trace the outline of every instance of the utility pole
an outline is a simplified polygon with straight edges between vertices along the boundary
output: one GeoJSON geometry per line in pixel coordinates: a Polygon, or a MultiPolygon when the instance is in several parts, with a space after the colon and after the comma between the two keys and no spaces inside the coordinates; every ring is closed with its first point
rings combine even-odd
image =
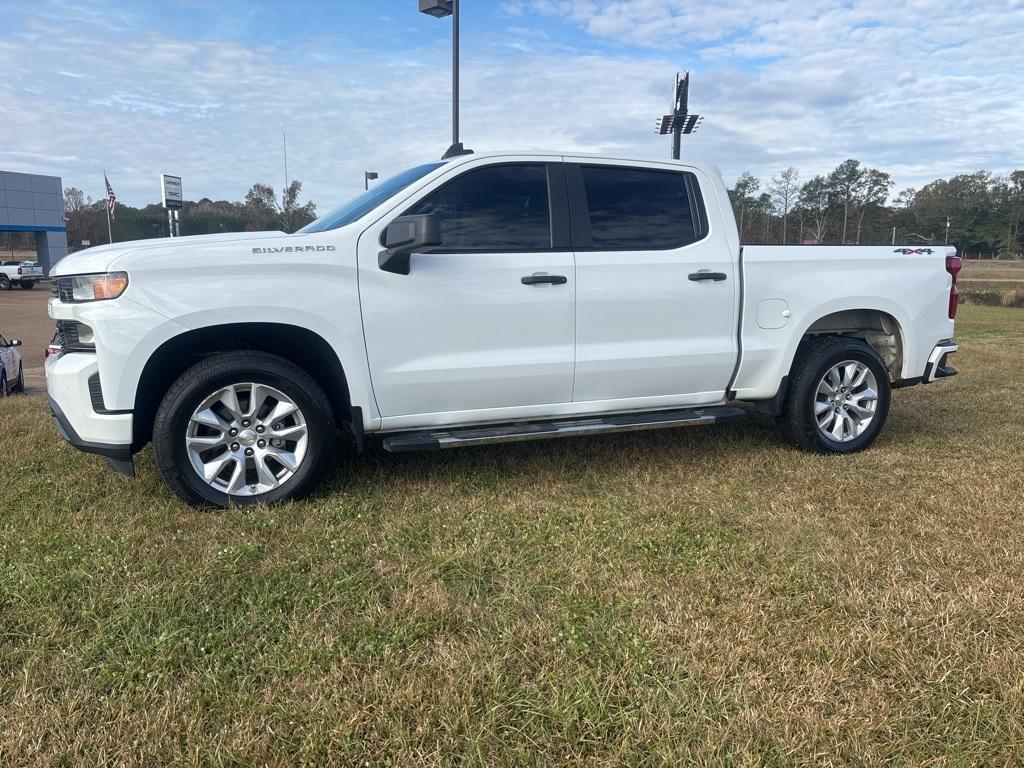
{"type": "Polygon", "coordinates": [[[658,132],[662,135],[672,134],[673,139],[672,152],[672,158],[676,160],[680,159],[681,149],[681,138],[683,134],[693,134],[703,119],[700,115],[688,113],[688,94],[690,78],[690,74],[687,70],[681,78],[677,72],[673,94],[673,112],[662,117],[658,124],[658,132]]]}
{"type": "Polygon", "coordinates": [[[949,245],[948,244],[948,240],[950,227],[951,221],[950,223],[950,218],[947,214],[947,218],[945,230],[945,244],[949,245]]]}

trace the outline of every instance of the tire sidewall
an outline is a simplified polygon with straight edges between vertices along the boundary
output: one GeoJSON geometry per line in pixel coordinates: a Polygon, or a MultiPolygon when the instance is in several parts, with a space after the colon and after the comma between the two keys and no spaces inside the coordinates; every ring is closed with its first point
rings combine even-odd
{"type": "Polygon", "coordinates": [[[801,417],[813,432],[820,448],[825,451],[837,453],[852,453],[868,447],[877,437],[886,422],[890,404],[891,391],[887,370],[875,351],[866,346],[852,342],[847,348],[836,350],[811,363],[813,374],[809,377],[807,389],[801,396],[801,417]],[[846,360],[862,362],[869,366],[878,384],[878,401],[874,417],[867,430],[852,441],[841,442],[825,437],[818,428],[814,414],[817,386],[827,371],[834,366],[846,360]]]}
{"type": "MultiPolygon", "coordinates": [[[[333,418],[330,413],[324,414],[314,401],[314,396],[303,384],[287,375],[286,371],[272,371],[273,366],[239,367],[232,371],[202,373],[160,407],[160,411],[167,414],[160,434],[154,441],[159,461],[165,470],[167,458],[172,461],[183,491],[194,504],[221,506],[249,506],[261,503],[271,504],[286,498],[297,498],[307,493],[326,465],[333,436],[333,418]],[[250,382],[271,386],[290,396],[303,413],[308,432],[307,454],[298,471],[281,486],[258,496],[231,496],[208,485],[195,471],[187,452],[185,438],[191,416],[200,403],[221,387],[250,382]]],[[[159,413],[156,421],[162,422],[159,413]]]]}
{"type": "Polygon", "coordinates": [[[9,278],[5,275],[0,275],[0,290],[9,290],[12,288],[12,284],[9,278]]]}

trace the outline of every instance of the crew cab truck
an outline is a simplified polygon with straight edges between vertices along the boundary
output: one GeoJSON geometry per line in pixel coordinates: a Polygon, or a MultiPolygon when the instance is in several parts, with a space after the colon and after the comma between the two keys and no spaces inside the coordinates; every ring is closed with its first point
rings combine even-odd
{"type": "Polygon", "coordinates": [[[272,503],[311,491],[327,465],[340,428],[360,449],[371,436],[392,452],[431,449],[548,437],[712,423],[744,416],[743,401],[777,417],[784,437],[804,450],[843,454],[869,447],[885,423],[892,389],[951,376],[959,262],[952,247],[741,246],[722,176],[713,167],[562,154],[495,153],[462,155],[408,169],[295,233],[238,233],[121,243],[81,251],[59,262],[49,313],[57,321],[61,352],[45,362],[50,406],[62,436],[82,450],[105,456],[116,470],[132,474],[132,455],[152,440],[161,475],[182,499],[197,505],[272,503]]]}

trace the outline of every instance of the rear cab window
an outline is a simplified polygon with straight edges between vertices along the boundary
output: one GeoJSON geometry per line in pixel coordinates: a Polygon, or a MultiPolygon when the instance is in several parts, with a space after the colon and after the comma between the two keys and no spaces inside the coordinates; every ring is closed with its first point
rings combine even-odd
{"type": "Polygon", "coordinates": [[[667,250],[682,247],[701,240],[707,233],[697,178],[691,172],[606,165],[570,165],[566,167],[570,190],[574,190],[576,198],[573,240],[575,248],[597,250],[667,250]]]}

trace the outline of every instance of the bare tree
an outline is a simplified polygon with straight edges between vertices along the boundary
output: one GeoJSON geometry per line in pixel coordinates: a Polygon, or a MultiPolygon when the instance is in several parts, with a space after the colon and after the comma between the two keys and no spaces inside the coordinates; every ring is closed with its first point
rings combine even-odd
{"type": "Polygon", "coordinates": [[[794,167],[788,167],[774,176],[768,188],[777,212],[782,215],[782,244],[786,244],[788,216],[790,210],[798,195],[798,183],[799,173],[794,167]]]}

